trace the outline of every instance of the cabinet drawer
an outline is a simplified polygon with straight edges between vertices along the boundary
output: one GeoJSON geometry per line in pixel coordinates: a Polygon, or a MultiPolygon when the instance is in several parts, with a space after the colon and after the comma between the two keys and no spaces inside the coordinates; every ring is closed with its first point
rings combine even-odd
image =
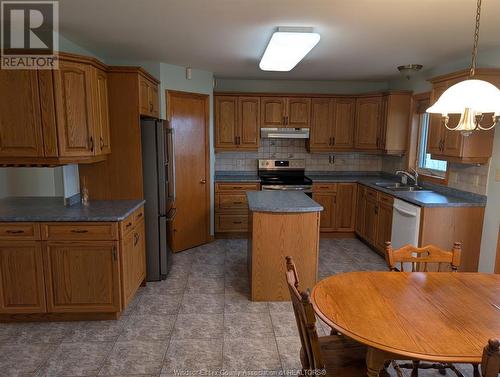
{"type": "Polygon", "coordinates": [[[321,184],[319,183],[317,184],[313,184],[313,192],[336,192],[337,190],[337,184],[335,183],[325,183],[321,184]]]}
{"type": "Polygon", "coordinates": [[[378,200],[378,191],[375,190],[370,188],[366,188],[365,194],[367,198],[374,200],[378,200]]]}
{"type": "Polygon", "coordinates": [[[118,231],[117,223],[91,222],[87,222],[85,223],[52,223],[42,224],[42,238],[45,240],[118,240],[118,231]]]}
{"type": "Polygon", "coordinates": [[[233,210],[246,211],[248,208],[247,198],[246,194],[225,194],[218,193],[216,196],[216,210],[233,210]]]}
{"type": "Polygon", "coordinates": [[[379,201],[384,204],[391,206],[393,205],[394,199],[391,195],[386,194],[382,193],[380,193],[379,201]]]}
{"type": "Polygon", "coordinates": [[[39,224],[33,223],[28,223],[16,222],[14,223],[0,223],[0,240],[40,240],[40,229],[39,224]]]}
{"type": "Polygon", "coordinates": [[[135,211],[125,219],[119,223],[120,233],[121,237],[122,237],[132,230],[136,225],[137,224],[144,219],[144,207],[141,207],[135,211]]]}
{"type": "Polygon", "coordinates": [[[248,230],[248,214],[215,214],[215,232],[244,232],[248,230]]]}
{"type": "Polygon", "coordinates": [[[215,188],[216,192],[245,191],[257,191],[261,188],[259,183],[216,183],[216,184],[215,188]]]}

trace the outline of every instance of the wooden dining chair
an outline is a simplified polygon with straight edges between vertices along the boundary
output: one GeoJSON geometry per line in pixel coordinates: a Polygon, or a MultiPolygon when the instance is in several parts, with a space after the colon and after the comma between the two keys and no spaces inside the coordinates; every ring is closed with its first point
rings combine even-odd
{"type": "Polygon", "coordinates": [[[303,375],[307,376],[318,375],[318,374],[332,376],[355,377],[366,376],[366,364],[365,360],[367,348],[363,345],[343,336],[331,335],[330,336],[318,337],[316,326],[316,316],[308,292],[299,292],[297,272],[295,266],[291,257],[286,257],[286,276],[298,329],[300,339],[302,346],[300,353],[300,357],[303,369],[303,375]]]}
{"type": "Polygon", "coordinates": [[[386,242],[386,259],[388,266],[391,271],[405,271],[405,264],[412,264],[411,272],[427,272],[429,271],[428,267],[430,263],[438,268],[433,271],[443,271],[441,266],[445,265],[448,266],[448,271],[457,271],[460,265],[461,251],[461,242],[455,242],[452,250],[450,251],[443,250],[433,245],[429,245],[419,248],[409,245],[403,246],[402,248],[395,250],[392,247],[391,242],[386,242]]]}
{"type": "Polygon", "coordinates": [[[500,341],[497,339],[490,339],[484,349],[482,358],[481,367],[482,377],[497,377],[500,373],[500,341]]]}
{"type": "MultiPolygon", "coordinates": [[[[461,246],[461,242],[455,242],[452,251],[443,250],[433,245],[429,245],[419,248],[409,245],[403,246],[401,249],[393,250],[391,242],[386,242],[386,259],[388,266],[391,271],[405,271],[405,264],[411,264],[411,272],[423,272],[434,271],[441,272],[443,265],[447,266],[446,271],[456,272],[460,266],[461,246]],[[435,266],[429,270],[429,265],[435,266]]],[[[395,361],[391,361],[399,376],[402,374],[400,369],[412,369],[411,377],[418,377],[418,369],[438,369],[441,375],[446,374],[446,369],[452,369],[457,375],[461,376],[460,372],[456,369],[454,365],[449,363],[422,363],[419,361],[413,361],[410,363],[403,363],[399,364],[395,361]]],[[[473,363],[474,372],[474,376],[477,377],[479,373],[478,365],[473,363]]]]}

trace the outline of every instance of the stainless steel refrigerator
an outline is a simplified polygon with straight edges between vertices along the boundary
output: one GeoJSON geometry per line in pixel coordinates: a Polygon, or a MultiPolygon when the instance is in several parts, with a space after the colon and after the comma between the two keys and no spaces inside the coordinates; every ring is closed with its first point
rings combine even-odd
{"type": "Polygon", "coordinates": [[[145,201],[146,253],[147,257],[146,272],[146,281],[153,281],[162,280],[166,278],[171,267],[172,252],[168,242],[171,225],[176,211],[173,205],[175,200],[175,170],[173,132],[167,121],[146,118],[141,120],[141,132],[143,171],[143,187],[145,201]]]}

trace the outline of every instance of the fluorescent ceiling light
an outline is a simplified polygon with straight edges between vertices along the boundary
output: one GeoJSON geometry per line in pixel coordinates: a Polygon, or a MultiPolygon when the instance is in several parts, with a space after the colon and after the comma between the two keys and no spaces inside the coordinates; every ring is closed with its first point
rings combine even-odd
{"type": "Polygon", "coordinates": [[[277,32],[273,33],[272,37],[259,64],[260,69],[266,71],[290,71],[309,53],[320,40],[320,34],[312,32],[312,28],[286,28],[280,27],[277,32]]]}

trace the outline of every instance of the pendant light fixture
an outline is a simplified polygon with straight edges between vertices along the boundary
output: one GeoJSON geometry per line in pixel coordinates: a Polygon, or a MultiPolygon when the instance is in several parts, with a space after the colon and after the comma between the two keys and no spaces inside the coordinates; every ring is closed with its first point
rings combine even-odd
{"type": "Polygon", "coordinates": [[[442,114],[443,123],[448,130],[459,131],[465,136],[470,135],[473,131],[480,130],[490,130],[496,125],[500,125],[500,90],[494,85],[483,80],[479,80],[474,78],[476,66],[479,35],[481,4],[481,0],[477,0],[477,9],[476,16],[474,40],[469,78],[450,87],[444,92],[434,105],[427,109],[427,113],[438,113],[442,114]],[[457,126],[452,128],[448,126],[449,118],[448,114],[461,114],[460,120],[457,126]],[[486,121],[484,114],[493,113],[490,123],[486,121]]]}

